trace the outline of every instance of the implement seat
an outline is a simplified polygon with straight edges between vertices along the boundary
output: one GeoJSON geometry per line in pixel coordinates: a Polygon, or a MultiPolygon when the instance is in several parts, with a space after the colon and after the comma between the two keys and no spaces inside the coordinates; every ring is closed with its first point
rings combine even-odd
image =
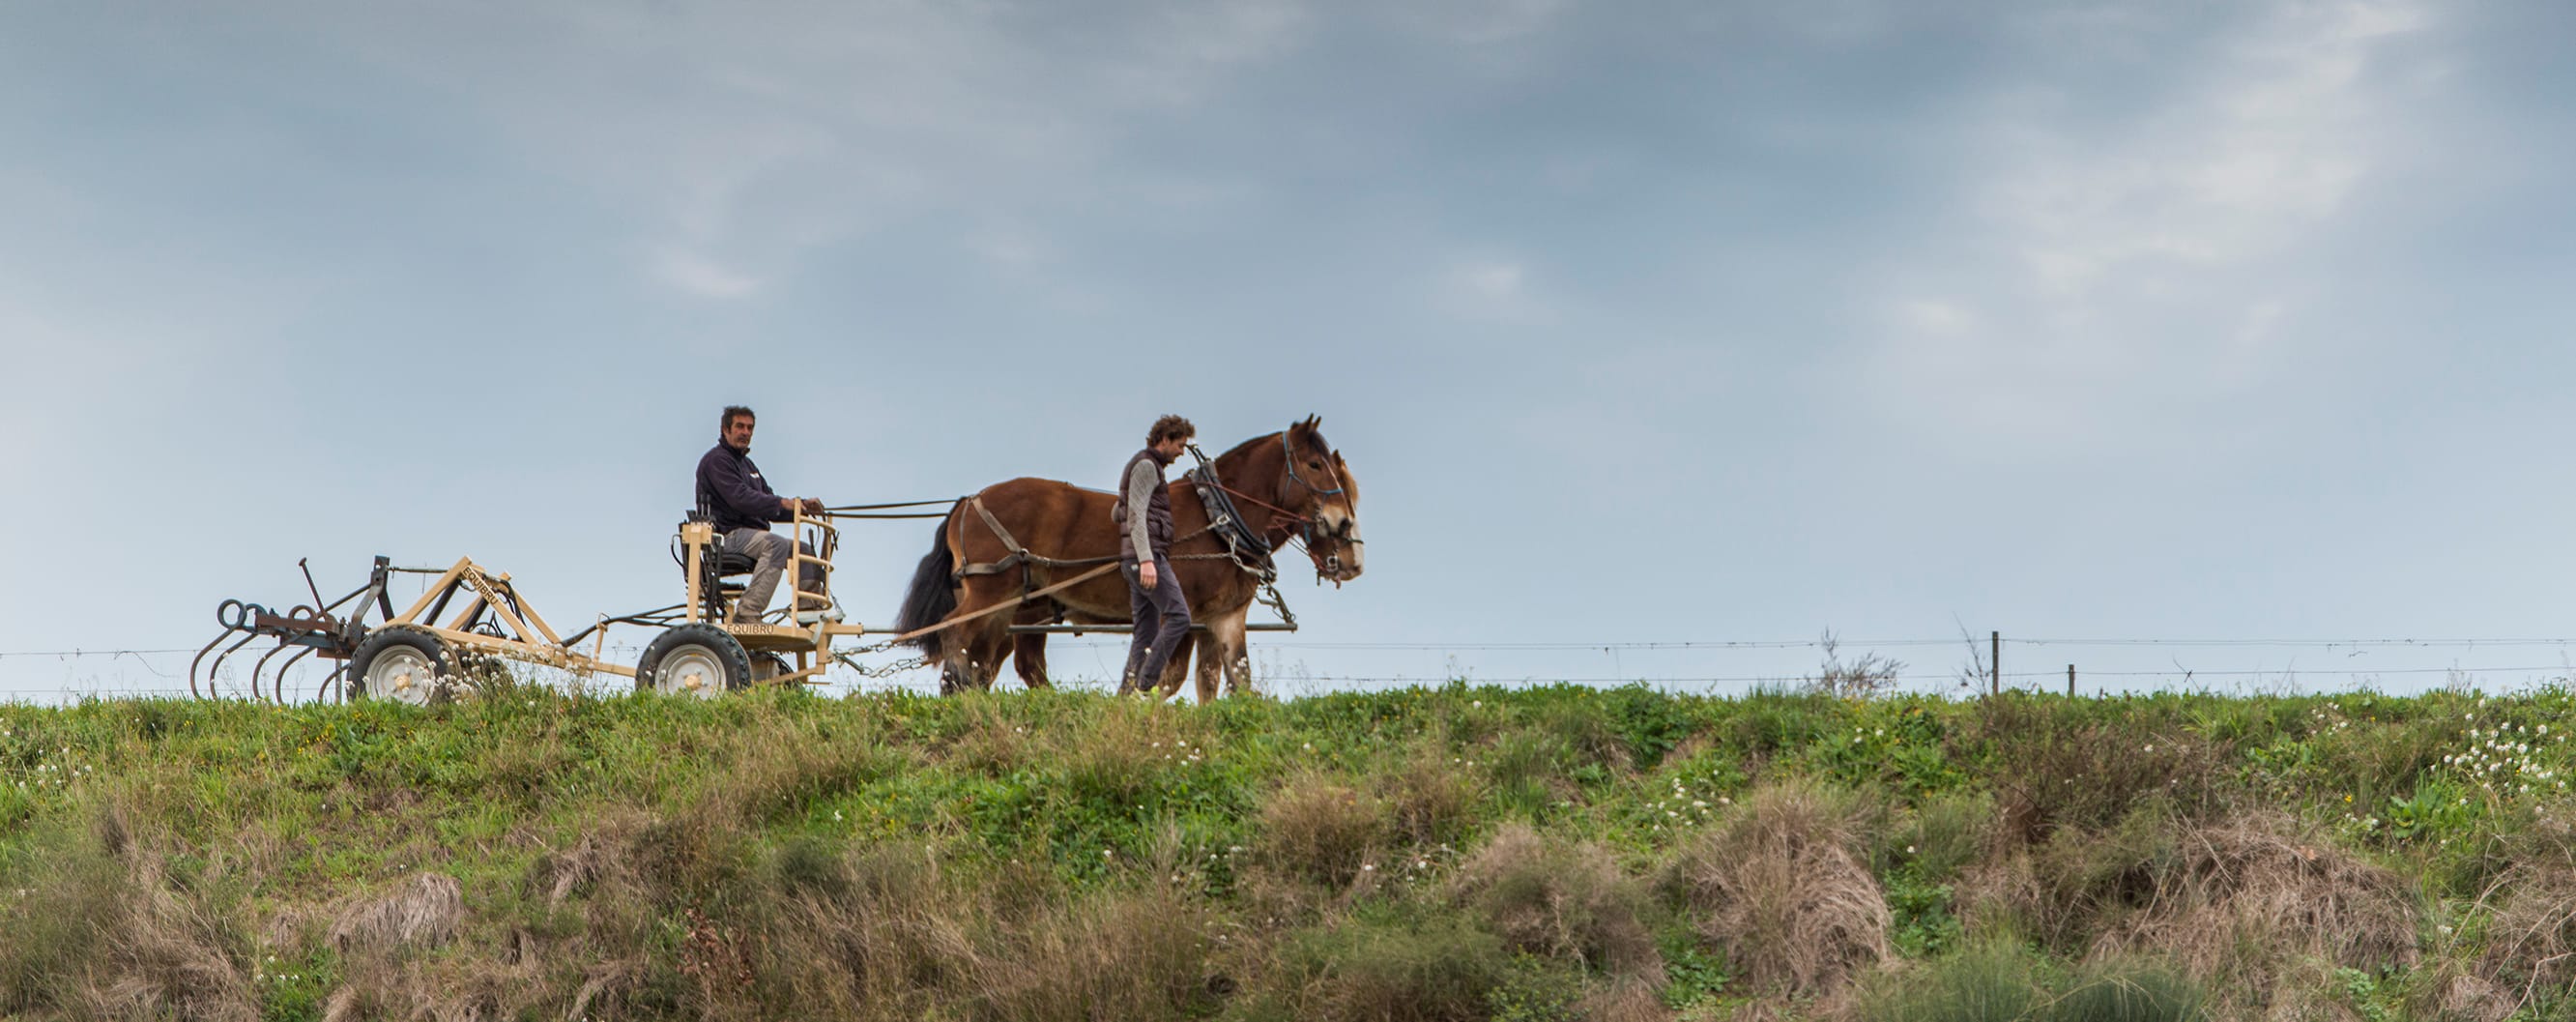
{"type": "MultiPolygon", "coordinates": [[[[700,582],[702,592],[706,594],[708,606],[704,608],[708,616],[720,619],[729,614],[733,605],[747,586],[748,577],[757,567],[757,559],[750,554],[723,549],[723,537],[719,533],[707,550],[700,569],[705,573],[700,582]]],[[[707,522],[710,518],[702,512],[689,512],[682,525],[707,522]]],[[[687,561],[682,551],[675,547],[674,560],[680,565],[685,577],[687,561]]]]}

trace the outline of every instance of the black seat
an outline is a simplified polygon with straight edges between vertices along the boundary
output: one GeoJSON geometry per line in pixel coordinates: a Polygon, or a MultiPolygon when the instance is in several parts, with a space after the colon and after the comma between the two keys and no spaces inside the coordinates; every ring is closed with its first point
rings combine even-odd
{"type": "MultiPolygon", "coordinates": [[[[716,556],[715,573],[719,578],[749,573],[756,567],[757,559],[750,554],[723,549],[722,533],[718,533],[711,547],[716,556]]],[[[711,516],[703,511],[687,512],[681,527],[693,523],[706,523],[711,521],[711,516]]],[[[673,553],[675,561],[680,560],[676,546],[673,553]]]]}
{"type": "MultiPolygon", "coordinates": [[[[756,568],[757,558],[746,553],[724,550],[720,534],[708,550],[713,562],[699,561],[699,570],[704,573],[699,581],[704,601],[703,611],[710,619],[722,619],[729,613],[731,604],[747,587],[748,580],[727,581],[750,573],[756,568]]],[[[688,512],[682,524],[683,528],[692,523],[707,523],[711,518],[705,511],[688,512]]],[[[672,551],[673,559],[685,569],[687,562],[684,552],[675,539],[672,551]]]]}

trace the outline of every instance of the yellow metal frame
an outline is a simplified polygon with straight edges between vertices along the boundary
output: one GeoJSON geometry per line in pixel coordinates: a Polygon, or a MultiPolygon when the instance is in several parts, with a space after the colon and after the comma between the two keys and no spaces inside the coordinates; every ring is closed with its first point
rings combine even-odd
{"type": "Polygon", "coordinates": [[[863,624],[820,621],[810,626],[794,624],[794,612],[832,607],[831,580],[840,534],[827,516],[809,516],[800,505],[791,515],[792,564],[799,569],[788,576],[802,574],[802,565],[816,565],[825,580],[820,593],[808,593],[791,583],[786,586],[791,597],[782,623],[743,624],[707,618],[707,594],[703,591],[704,559],[713,555],[720,538],[711,522],[686,522],[681,528],[680,539],[686,550],[685,621],[713,625],[735,637],[748,650],[794,657],[790,671],[760,681],[767,684],[818,683],[830,662],[830,649],[834,638],[867,634],[863,624]],[[816,552],[806,555],[802,549],[810,542],[816,552]]]}
{"type": "MultiPolygon", "coordinates": [[[[382,627],[405,626],[425,631],[456,647],[570,671],[576,675],[606,674],[634,679],[637,668],[604,660],[609,620],[602,616],[590,652],[573,649],[512,585],[509,574],[492,572],[468,558],[461,558],[433,581],[417,601],[382,627]],[[472,596],[443,623],[425,619],[450,596],[469,589],[472,596]],[[496,636],[468,630],[486,611],[507,635],[496,636]]],[[[744,624],[709,619],[703,585],[705,558],[712,555],[719,538],[710,522],[688,522],[680,530],[687,581],[682,623],[711,624],[733,636],[746,650],[793,658],[790,670],[755,681],[762,684],[817,684],[830,663],[833,640],[867,634],[862,624],[821,621],[809,626],[794,624],[794,612],[831,607],[831,574],[840,536],[826,516],[810,516],[798,507],[791,520],[796,547],[794,565],[813,565],[823,573],[822,593],[812,595],[790,584],[791,600],[784,622],[744,624]],[[815,554],[802,553],[805,543],[812,543],[815,554]]]]}
{"type": "Polygon", "coordinates": [[[506,573],[492,573],[468,558],[462,558],[436,578],[412,606],[387,621],[386,626],[406,626],[425,631],[452,645],[571,671],[577,675],[602,673],[634,678],[635,668],[608,662],[598,657],[605,647],[605,627],[591,655],[570,649],[546,621],[516,591],[506,573]],[[423,618],[440,598],[460,586],[473,591],[472,597],[443,625],[423,618]],[[467,630],[469,624],[486,608],[510,637],[493,636],[467,630]]]}

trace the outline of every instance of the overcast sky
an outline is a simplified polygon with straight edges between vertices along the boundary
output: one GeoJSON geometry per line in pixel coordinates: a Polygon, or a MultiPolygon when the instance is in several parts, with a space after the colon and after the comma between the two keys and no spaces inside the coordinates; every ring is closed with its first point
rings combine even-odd
{"type": "MultiPolygon", "coordinates": [[[[1187,413],[1216,448],[1315,413],[1364,484],[1369,574],[1337,591],[1291,564],[1284,588],[1306,628],[1255,650],[1282,688],[1382,684],[1333,678],[1644,678],[1725,690],[1814,668],[1816,649],[1612,645],[1882,639],[2554,639],[2573,635],[2569,384],[2576,368],[2576,87],[2563,56],[2576,14],[2561,3],[1464,2],[158,3],[0,0],[0,351],[5,353],[0,654],[197,647],[223,598],[299,603],[304,556],[330,596],[361,583],[369,557],[498,567],[558,624],[675,601],[665,548],[723,404],[760,410],[755,457],[781,489],[839,503],[950,497],[1022,474],[1107,486],[1155,414],[1187,413]]],[[[2574,655],[2565,645],[2007,647],[2006,671],[2200,671],[2193,683],[2418,690],[2458,665],[2490,687],[2529,683],[2574,655]]],[[[856,618],[886,623],[931,527],[900,521],[852,525],[839,585],[856,618]]],[[[0,692],[177,687],[186,656],[0,656],[0,692]]],[[[1936,689],[1968,658],[1955,643],[1876,647],[1936,689]]],[[[1119,651],[1064,642],[1058,673],[1103,678],[1119,651]]]]}

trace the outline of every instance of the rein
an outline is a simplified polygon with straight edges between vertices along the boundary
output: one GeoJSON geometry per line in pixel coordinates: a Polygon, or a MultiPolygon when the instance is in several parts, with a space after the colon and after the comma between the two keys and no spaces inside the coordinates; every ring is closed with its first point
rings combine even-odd
{"type": "Polygon", "coordinates": [[[1210,473],[1210,484],[1227,494],[1273,512],[1282,517],[1298,523],[1311,525],[1313,520],[1308,517],[1251,496],[1224,484],[1210,473]]]}
{"type": "MultiPolygon", "coordinates": [[[[1289,479],[1317,496],[1330,496],[1344,493],[1347,487],[1339,485],[1327,490],[1318,488],[1301,477],[1294,467],[1296,457],[1289,431],[1283,430],[1280,435],[1283,449],[1283,462],[1289,479]]],[[[1312,525],[1315,521],[1310,517],[1248,495],[1216,480],[1212,471],[1209,475],[1212,485],[1225,493],[1263,508],[1301,525],[1312,525]]],[[[1206,461],[1202,453],[1200,459],[1206,461]]]]}

